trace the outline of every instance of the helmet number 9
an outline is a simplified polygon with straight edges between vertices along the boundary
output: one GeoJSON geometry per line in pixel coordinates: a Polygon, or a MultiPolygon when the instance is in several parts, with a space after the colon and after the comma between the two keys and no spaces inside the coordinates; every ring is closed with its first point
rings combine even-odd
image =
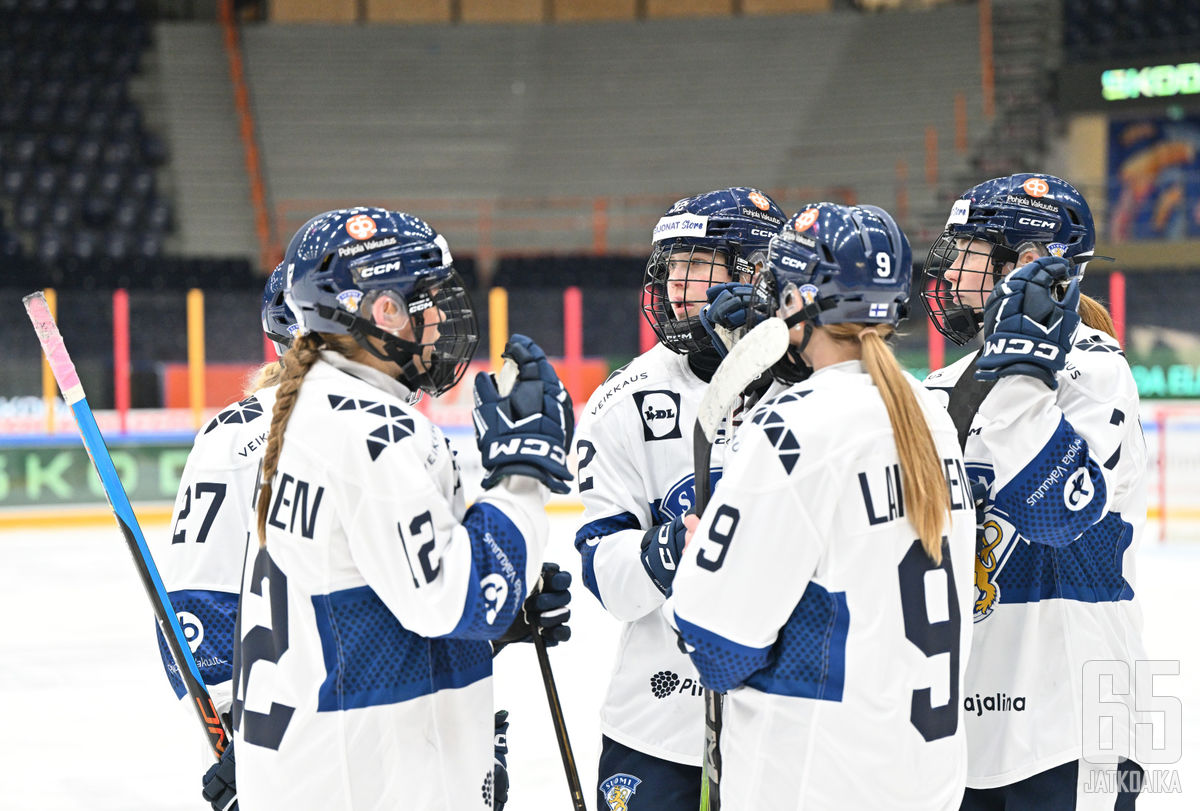
{"type": "Polygon", "coordinates": [[[881,278],[889,278],[892,274],[892,263],[890,254],[882,252],[876,252],[875,256],[876,260],[876,275],[881,278]]]}

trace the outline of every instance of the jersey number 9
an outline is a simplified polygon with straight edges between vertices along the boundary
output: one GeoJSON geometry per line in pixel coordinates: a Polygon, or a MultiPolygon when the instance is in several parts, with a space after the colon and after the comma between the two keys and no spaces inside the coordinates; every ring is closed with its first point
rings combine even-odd
{"type": "Polygon", "coordinates": [[[899,564],[899,580],[905,635],[926,657],[949,653],[949,698],[946,704],[934,707],[931,702],[932,689],[928,687],[912,691],[910,721],[927,742],[951,736],[957,731],[959,706],[960,614],[948,542],[943,537],[941,565],[935,565],[923,548],[920,540],[915,540],[899,564]],[[946,619],[931,623],[927,610],[926,574],[935,571],[945,571],[946,619]]]}

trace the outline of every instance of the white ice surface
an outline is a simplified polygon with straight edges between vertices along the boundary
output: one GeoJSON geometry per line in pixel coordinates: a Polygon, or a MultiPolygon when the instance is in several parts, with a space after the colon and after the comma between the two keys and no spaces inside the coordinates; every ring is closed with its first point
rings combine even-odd
{"type": "MultiPolygon", "coordinates": [[[[115,523],[113,528],[0,532],[0,808],[6,811],[86,809],[90,811],[207,811],[199,793],[203,740],[197,721],[174,697],[163,674],[155,641],[153,618],[115,523]]],[[[1142,795],[1137,806],[1152,809],[1200,809],[1200,633],[1193,608],[1200,591],[1200,545],[1147,542],[1139,556],[1138,591],[1144,606],[1147,648],[1152,658],[1181,660],[1181,677],[1159,683],[1157,692],[1178,694],[1183,706],[1184,756],[1180,763],[1155,768],[1178,769],[1183,795],[1142,795]]],[[[589,809],[593,806],[599,743],[598,710],[609,675],[619,628],[578,581],[579,559],[571,544],[576,516],[554,517],[550,557],[574,573],[573,640],[550,651],[589,809]]],[[[533,647],[522,645],[505,650],[496,660],[497,705],[511,711],[509,768],[512,782],[508,811],[569,810],[571,806],[533,647]]],[[[164,526],[147,526],[147,533],[166,531],[164,526]]]]}

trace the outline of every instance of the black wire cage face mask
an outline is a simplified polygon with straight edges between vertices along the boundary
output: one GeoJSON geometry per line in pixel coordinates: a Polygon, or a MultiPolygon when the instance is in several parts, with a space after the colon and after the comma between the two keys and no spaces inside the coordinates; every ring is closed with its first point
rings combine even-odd
{"type": "Polygon", "coordinates": [[[1015,262],[1017,255],[1012,249],[978,238],[954,234],[946,230],[931,247],[925,264],[921,295],[935,328],[957,345],[964,345],[978,333],[982,326],[984,304],[997,281],[1003,277],[1005,265],[1015,262]]]}
{"type": "Polygon", "coordinates": [[[659,340],[671,350],[681,354],[688,354],[711,348],[711,339],[700,324],[699,312],[708,302],[706,293],[710,286],[730,282],[749,282],[750,269],[739,269],[740,263],[734,264],[724,250],[675,243],[656,245],[647,264],[642,299],[643,312],[659,340]]]}
{"type": "Polygon", "coordinates": [[[405,366],[406,376],[415,387],[433,396],[438,396],[450,390],[461,380],[478,346],[479,332],[473,307],[467,292],[456,272],[452,272],[449,277],[429,289],[413,292],[406,302],[416,342],[412,359],[405,366]]]}

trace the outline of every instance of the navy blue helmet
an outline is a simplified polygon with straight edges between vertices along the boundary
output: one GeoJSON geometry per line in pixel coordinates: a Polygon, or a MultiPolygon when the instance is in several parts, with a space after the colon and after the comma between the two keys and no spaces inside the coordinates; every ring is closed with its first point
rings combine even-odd
{"type": "Polygon", "coordinates": [[[707,301],[706,290],[713,285],[728,282],[749,282],[757,266],[762,264],[771,237],[778,233],[786,217],[776,203],[763,192],[747,187],[731,187],[679,200],[660,218],[653,231],[653,249],[646,267],[642,298],[643,312],[660,341],[675,352],[686,354],[711,348],[712,340],[699,322],[698,312],[707,301]]]}
{"type": "Polygon", "coordinates": [[[464,285],[454,268],[446,240],[424,221],[410,214],[373,207],[358,207],[326,212],[311,219],[294,235],[285,253],[286,300],[304,332],[348,334],[375,357],[399,364],[402,370],[401,379],[414,388],[438,396],[459,382],[479,342],[475,315],[464,285]],[[371,319],[372,304],[383,295],[391,298],[412,325],[412,339],[402,338],[377,326],[371,319]],[[376,338],[383,347],[376,347],[368,338],[376,338]]]}
{"type": "Polygon", "coordinates": [[[771,241],[766,265],[755,279],[755,321],[775,315],[782,307],[791,327],[806,320],[818,327],[843,322],[896,325],[907,315],[912,268],[912,252],[906,236],[887,212],[875,206],[850,206],[826,202],[805,206],[790,219],[778,236],[771,241]]]}
{"type": "Polygon", "coordinates": [[[976,335],[981,327],[983,306],[995,283],[1011,270],[1024,251],[1031,250],[1038,256],[1055,255],[1069,260],[1072,277],[1081,277],[1095,248],[1095,228],[1089,206],[1076,187],[1053,175],[1022,173],[987,181],[968,190],[954,203],[944,231],[931,248],[926,263],[922,296],[937,330],[960,346],[976,335]]]}
{"type": "Polygon", "coordinates": [[[285,302],[285,286],[286,276],[283,263],[280,263],[268,277],[264,290],[261,309],[261,317],[264,333],[272,341],[279,356],[283,355],[291,344],[294,335],[298,328],[297,321],[285,302]]]}

